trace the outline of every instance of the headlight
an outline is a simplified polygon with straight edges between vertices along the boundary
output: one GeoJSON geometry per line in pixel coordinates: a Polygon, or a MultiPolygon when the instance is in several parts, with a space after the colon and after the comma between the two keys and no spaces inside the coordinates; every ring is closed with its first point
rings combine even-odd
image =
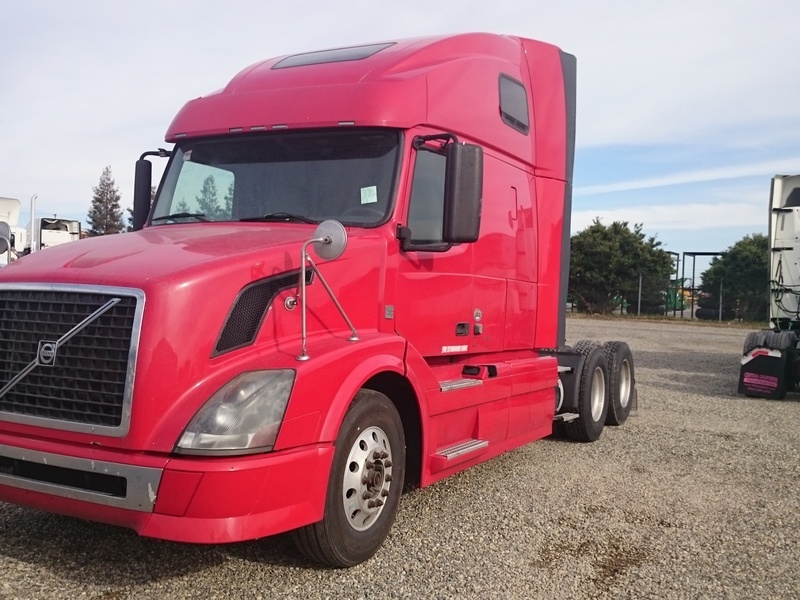
{"type": "Polygon", "coordinates": [[[285,411],[294,381],[295,373],[292,369],[248,372],[237,376],[212,395],[191,421],[180,438],[176,450],[183,453],[198,453],[224,451],[271,450],[275,442],[285,411]]]}

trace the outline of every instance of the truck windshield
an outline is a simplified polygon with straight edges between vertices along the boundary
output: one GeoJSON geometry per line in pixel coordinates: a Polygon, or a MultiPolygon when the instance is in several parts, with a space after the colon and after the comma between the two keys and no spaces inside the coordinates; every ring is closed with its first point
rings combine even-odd
{"type": "Polygon", "coordinates": [[[398,163],[400,136],[399,131],[385,130],[355,130],[331,132],[269,134],[183,141],[176,146],[151,218],[152,225],[206,221],[284,221],[316,223],[333,218],[347,225],[374,226],[386,221],[391,205],[398,163]]]}

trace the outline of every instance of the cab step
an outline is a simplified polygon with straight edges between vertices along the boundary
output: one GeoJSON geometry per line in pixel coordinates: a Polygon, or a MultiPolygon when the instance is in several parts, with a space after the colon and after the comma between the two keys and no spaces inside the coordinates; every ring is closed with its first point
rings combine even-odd
{"type": "Polygon", "coordinates": [[[489,445],[488,440],[474,439],[467,439],[438,449],[434,454],[430,456],[430,468],[433,473],[439,472],[452,467],[480,455],[489,445]]]}
{"type": "Polygon", "coordinates": [[[490,444],[487,440],[473,439],[469,439],[437,450],[436,455],[444,458],[449,461],[450,460],[481,449],[486,447],[490,444]]]}
{"type": "Polygon", "coordinates": [[[579,413],[562,413],[560,414],[554,415],[553,422],[567,422],[575,420],[579,418],[579,413]]]}

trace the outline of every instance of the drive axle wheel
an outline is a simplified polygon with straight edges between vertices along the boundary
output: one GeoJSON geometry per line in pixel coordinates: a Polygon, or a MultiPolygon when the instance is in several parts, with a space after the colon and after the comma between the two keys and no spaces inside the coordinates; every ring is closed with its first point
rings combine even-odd
{"type": "Polygon", "coordinates": [[[634,396],[635,384],[633,357],[629,347],[625,342],[617,341],[604,343],[603,349],[608,366],[609,376],[609,405],[606,424],[611,425],[622,425],[627,419],[631,410],[634,396]]]}
{"type": "Polygon", "coordinates": [[[323,520],[295,531],[294,540],[300,551],[313,560],[335,567],[349,567],[361,563],[375,554],[384,541],[394,521],[403,487],[405,468],[405,442],[401,420],[395,407],[385,395],[371,390],[361,390],[356,395],[343,421],[337,440],[329,482],[323,520]]]}
{"type": "Polygon", "coordinates": [[[585,347],[583,351],[585,358],[579,379],[578,418],[564,424],[564,431],[570,439],[585,442],[595,441],[600,437],[605,423],[608,410],[608,368],[603,350],[599,347],[585,347]]]}

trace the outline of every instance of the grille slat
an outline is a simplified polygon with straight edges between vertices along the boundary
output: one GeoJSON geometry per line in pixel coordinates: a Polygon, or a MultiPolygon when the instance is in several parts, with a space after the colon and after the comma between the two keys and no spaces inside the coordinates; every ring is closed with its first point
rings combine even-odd
{"type": "Polygon", "coordinates": [[[128,371],[134,363],[131,350],[138,326],[144,296],[136,290],[121,290],[117,288],[94,288],[89,289],[25,286],[18,289],[4,285],[0,289],[0,390],[37,359],[41,341],[59,342],[53,365],[39,364],[0,396],[0,409],[10,421],[16,416],[65,422],[51,426],[77,430],[100,428],[127,428],[125,408],[130,399],[128,371]],[[120,301],[86,324],[65,341],[61,339],[65,335],[114,298],[120,301]]]}

